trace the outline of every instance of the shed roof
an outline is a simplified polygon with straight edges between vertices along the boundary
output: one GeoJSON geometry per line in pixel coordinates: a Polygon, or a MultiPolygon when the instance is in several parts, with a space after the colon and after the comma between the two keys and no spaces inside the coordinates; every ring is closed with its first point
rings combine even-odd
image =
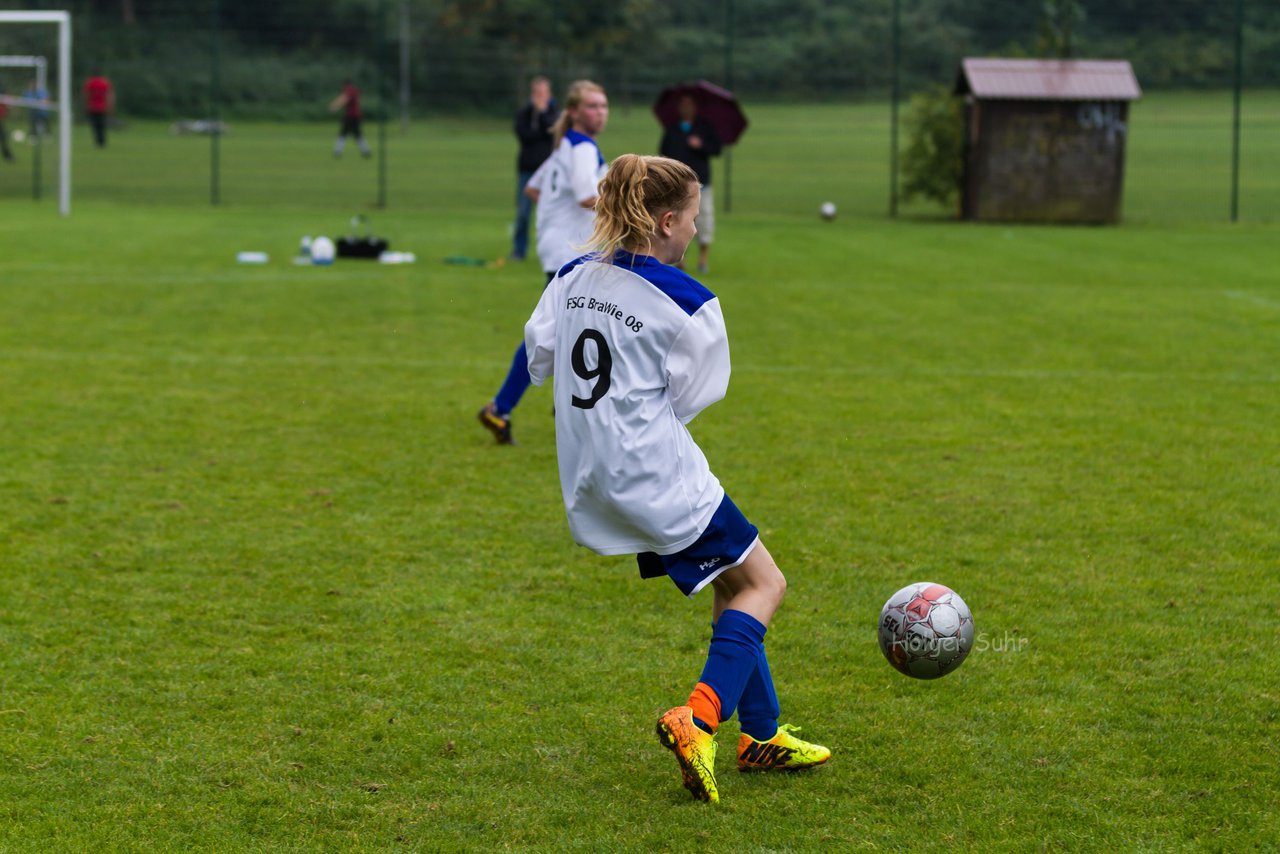
{"type": "Polygon", "coordinates": [[[964,58],[955,89],[956,94],[973,94],[980,99],[1096,101],[1101,100],[1134,100],[1141,97],[1141,91],[1129,61],[1122,60],[1045,60],[964,58]]]}

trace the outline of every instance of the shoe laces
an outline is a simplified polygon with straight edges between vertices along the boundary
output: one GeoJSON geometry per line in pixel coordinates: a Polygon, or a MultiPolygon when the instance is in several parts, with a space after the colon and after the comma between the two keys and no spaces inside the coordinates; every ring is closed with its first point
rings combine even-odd
{"type": "Polygon", "coordinates": [[[782,724],[778,726],[778,734],[783,736],[782,742],[790,744],[793,748],[808,751],[814,745],[797,737],[795,734],[800,732],[802,727],[796,725],[786,724],[782,724]]]}

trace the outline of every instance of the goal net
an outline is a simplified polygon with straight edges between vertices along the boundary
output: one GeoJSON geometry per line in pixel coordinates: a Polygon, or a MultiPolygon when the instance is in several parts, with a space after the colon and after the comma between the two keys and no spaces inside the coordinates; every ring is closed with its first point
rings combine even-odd
{"type": "Polygon", "coordinates": [[[7,159],[16,160],[19,153],[30,151],[32,159],[33,191],[38,198],[41,192],[41,159],[46,140],[57,143],[59,211],[64,216],[69,215],[71,194],[71,41],[70,13],[63,11],[0,11],[0,113],[5,135],[3,150],[7,159]],[[42,45],[56,37],[56,62],[52,92],[49,83],[50,69],[46,56],[33,51],[29,54],[12,53],[7,48],[14,45],[42,45]]]}

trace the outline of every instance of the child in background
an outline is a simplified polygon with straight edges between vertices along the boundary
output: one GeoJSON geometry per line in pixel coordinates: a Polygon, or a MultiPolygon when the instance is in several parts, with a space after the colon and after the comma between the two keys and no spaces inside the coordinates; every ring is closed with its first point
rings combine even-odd
{"type": "Polygon", "coordinates": [[[362,133],[362,111],[360,103],[360,92],[350,79],[343,81],[341,91],[331,102],[329,106],[330,112],[342,111],[343,118],[336,140],[333,154],[334,158],[340,158],[344,152],[346,138],[350,136],[355,139],[362,156],[367,159],[373,155],[362,133]]]}
{"type": "Polygon", "coordinates": [[[83,94],[85,106],[93,132],[96,146],[101,148],[107,145],[107,128],[109,117],[115,110],[115,97],[114,88],[109,79],[104,76],[100,70],[95,70],[91,77],[87,79],[83,87],[83,94]]]}
{"type": "Polygon", "coordinates": [[[785,593],[786,581],[752,526],[726,494],[685,425],[726,393],[730,367],[727,336],[718,298],[676,267],[695,234],[700,190],[695,172],[668,158],[625,155],[614,161],[601,184],[590,254],[567,264],[548,286],[525,329],[529,374],[536,385],[553,376],[558,463],[570,530],[576,542],[604,555],[636,553],[642,577],[668,576],[687,597],[711,585],[713,633],[704,669],[687,703],[668,710],[657,722],[658,740],[676,755],[685,787],[700,801],[719,800],[714,768],[716,727],[737,711],[741,727],[737,761],[739,771],[807,768],[827,762],[829,749],[797,739],[794,727],[778,725],[779,708],[763,646],[766,629],[785,593]]]}

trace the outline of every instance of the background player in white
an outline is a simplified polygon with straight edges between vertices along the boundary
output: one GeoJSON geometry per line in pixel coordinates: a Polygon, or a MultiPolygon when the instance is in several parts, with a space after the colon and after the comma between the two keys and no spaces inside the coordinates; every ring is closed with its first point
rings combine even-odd
{"type": "Polygon", "coordinates": [[[695,234],[700,191],[697,176],[688,166],[667,158],[624,155],[615,160],[600,187],[591,253],[564,266],[547,288],[525,329],[530,376],[537,385],[554,375],[556,439],[563,498],[574,541],[604,555],[637,553],[642,577],[666,575],[689,597],[710,584],[713,590],[713,633],[703,673],[687,704],[670,709],[657,722],[658,739],[677,756],[685,785],[698,800],[718,801],[714,769],[716,726],[738,711],[742,732],[738,747],[739,770],[797,769],[819,765],[830,759],[829,749],[795,738],[792,727],[777,727],[779,709],[763,646],[767,626],[783,598],[787,583],[753,527],[728,497],[685,425],[726,393],[730,370],[727,336],[718,298],[675,266],[695,234]]]}
{"type": "MultiPolygon", "coordinates": [[[[592,231],[598,184],[608,167],[595,140],[608,122],[608,100],[604,89],[592,81],[580,80],[572,84],[565,101],[565,108],[553,127],[554,151],[530,180],[526,188],[537,202],[536,226],[538,254],[548,283],[559,268],[580,254],[592,231]]],[[[522,340],[515,352],[508,374],[494,399],[477,413],[481,424],[493,433],[499,444],[513,444],[510,416],[529,384],[525,345],[522,340]]]]}

